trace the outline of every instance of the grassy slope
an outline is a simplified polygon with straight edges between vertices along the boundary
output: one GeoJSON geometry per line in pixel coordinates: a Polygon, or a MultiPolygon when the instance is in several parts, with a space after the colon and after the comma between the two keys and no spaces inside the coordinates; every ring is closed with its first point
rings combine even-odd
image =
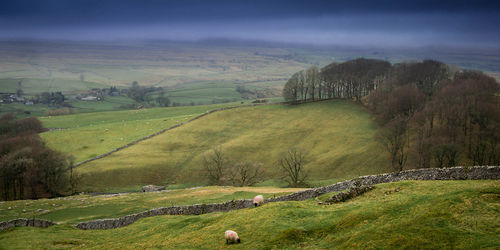
{"type": "Polygon", "coordinates": [[[276,163],[281,153],[292,147],[300,147],[307,153],[308,167],[312,180],[336,179],[388,171],[387,153],[372,139],[376,129],[370,114],[364,111],[361,106],[344,101],[328,101],[302,105],[277,105],[242,108],[215,113],[106,157],[80,166],[79,171],[87,176],[83,180],[84,189],[104,191],[109,190],[137,189],[140,185],[149,183],[162,184],[182,183],[186,185],[197,185],[205,183],[201,167],[202,155],[220,144],[231,161],[250,161],[263,163],[268,178],[278,178],[276,163]]]}
{"type": "Polygon", "coordinates": [[[319,205],[313,200],[298,202],[285,202],[266,204],[262,207],[232,211],[227,213],[215,213],[198,216],[161,216],[142,219],[131,225],[119,229],[82,231],[66,225],[60,225],[45,229],[33,228],[15,228],[0,232],[0,248],[23,248],[27,247],[44,248],[73,247],[98,248],[199,248],[203,249],[226,248],[258,249],[275,248],[304,248],[308,249],[355,248],[460,248],[465,249],[496,248],[500,247],[500,219],[500,203],[498,199],[500,188],[498,181],[406,181],[404,182],[377,185],[376,189],[347,202],[328,206],[319,205]],[[242,240],[242,244],[232,245],[225,245],[223,233],[228,229],[236,230],[242,240]]]}
{"type": "Polygon", "coordinates": [[[192,189],[181,189],[161,192],[143,193],[133,193],[118,195],[100,195],[96,196],[86,195],[78,195],[55,199],[22,200],[16,201],[11,201],[0,204],[0,221],[4,221],[17,218],[38,218],[50,220],[65,224],[73,224],[78,222],[104,218],[114,218],[148,210],[154,208],[171,206],[176,205],[186,205],[223,202],[235,199],[250,199],[258,194],[262,194],[266,197],[280,196],[285,194],[302,190],[297,188],[251,187],[203,187],[192,189]],[[12,210],[7,210],[9,206],[12,210]]]}
{"type": "Polygon", "coordinates": [[[209,110],[229,106],[233,106],[237,104],[217,104],[219,105],[196,106],[132,110],[88,113],[40,118],[44,126],[50,128],[66,128],[63,130],[55,130],[41,134],[42,138],[46,140],[49,146],[55,149],[75,156],[75,161],[79,162],[98,155],[105,153],[130,142],[161,130],[186,121],[209,110]]]}

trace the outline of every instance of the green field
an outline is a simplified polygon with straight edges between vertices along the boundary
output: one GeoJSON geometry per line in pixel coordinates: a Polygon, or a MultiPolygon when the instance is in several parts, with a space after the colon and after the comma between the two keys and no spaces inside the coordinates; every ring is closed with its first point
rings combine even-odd
{"type": "Polygon", "coordinates": [[[192,102],[196,104],[209,104],[214,102],[212,101],[223,102],[221,101],[229,102],[242,101],[246,100],[242,98],[241,94],[236,91],[236,85],[232,83],[222,83],[210,82],[208,83],[195,83],[185,84],[179,87],[177,87],[167,92],[166,96],[173,102],[188,104],[192,102]]]}
{"type": "MultiPolygon", "coordinates": [[[[84,101],[72,99],[65,101],[72,105],[71,109],[73,113],[83,113],[96,112],[107,111],[120,110],[124,109],[123,106],[132,105],[130,104],[140,105],[135,101],[125,96],[106,96],[100,101],[84,101]]],[[[8,104],[0,104],[0,116],[8,113],[12,113],[16,114],[18,118],[33,116],[39,117],[46,116],[53,110],[58,109],[58,107],[50,107],[46,104],[42,104],[26,105],[22,103],[12,103],[8,104]]]]}
{"type": "MultiPolygon", "coordinates": [[[[500,188],[499,181],[408,181],[376,185],[376,189],[344,203],[329,205],[318,205],[314,199],[300,202],[281,202],[265,204],[261,207],[195,216],[159,216],[142,219],[126,227],[109,230],[93,230],[83,231],[72,227],[70,222],[78,219],[78,210],[70,208],[82,206],[78,204],[70,205],[66,208],[68,215],[60,217],[65,223],[45,229],[27,227],[8,229],[0,232],[0,248],[16,249],[21,248],[57,248],[72,247],[101,249],[142,248],[213,249],[217,248],[268,249],[272,248],[287,249],[293,248],[310,249],[396,248],[427,249],[453,248],[466,249],[498,248],[500,244],[500,223],[498,219],[500,212],[500,188]],[[235,230],[240,236],[242,244],[225,245],[224,231],[229,229],[235,230]]],[[[49,204],[53,202],[63,203],[68,201],[56,200],[44,200],[49,204]]],[[[83,215],[90,217],[92,213],[99,213],[98,209],[83,215]]],[[[125,198],[113,198],[118,203],[125,198]]],[[[3,210],[10,202],[1,205],[3,210]]],[[[137,196],[150,194],[132,194],[137,196]]]]}
{"type": "Polygon", "coordinates": [[[42,117],[40,119],[45,127],[50,128],[59,128],[62,130],[54,130],[40,134],[47,143],[52,148],[71,155],[75,156],[75,162],[79,162],[110,151],[116,148],[138,139],[174,125],[185,122],[207,111],[223,107],[239,105],[240,103],[230,103],[211,105],[144,109],[87,113],[60,116],[42,117]]]}
{"type": "Polygon", "coordinates": [[[114,195],[80,195],[70,196],[58,199],[47,199],[11,201],[0,204],[0,221],[4,221],[21,217],[30,218],[37,218],[55,221],[65,224],[72,224],[84,221],[106,218],[115,218],[160,207],[224,202],[237,199],[250,199],[258,194],[262,194],[266,197],[278,196],[302,190],[297,188],[253,187],[202,187],[196,188],[172,190],[160,192],[142,193],[143,192],[114,195]],[[10,211],[7,207],[11,207],[10,211]]]}
{"type": "Polygon", "coordinates": [[[202,155],[219,144],[232,163],[240,161],[261,162],[265,171],[263,178],[269,180],[266,185],[285,185],[280,180],[280,175],[276,163],[283,152],[293,147],[301,148],[307,155],[306,169],[310,172],[311,184],[318,185],[328,181],[344,179],[361,175],[385,172],[389,170],[388,154],[373,138],[377,128],[370,114],[359,105],[347,101],[336,100],[300,105],[275,105],[239,108],[214,113],[168,132],[139,143],[104,158],[81,165],[78,169],[84,176],[81,190],[105,191],[136,190],[143,184],[158,184],[184,187],[207,184],[201,165],[202,155]]]}

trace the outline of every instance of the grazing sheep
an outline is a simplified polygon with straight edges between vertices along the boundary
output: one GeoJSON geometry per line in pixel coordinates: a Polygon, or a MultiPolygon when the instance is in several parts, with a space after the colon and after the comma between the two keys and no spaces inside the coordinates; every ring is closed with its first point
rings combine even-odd
{"type": "Polygon", "coordinates": [[[226,244],[231,243],[240,243],[240,239],[237,233],[231,230],[226,230],[225,233],[226,244]]]}
{"type": "Polygon", "coordinates": [[[258,195],[253,198],[253,203],[255,207],[256,207],[263,204],[264,202],[264,197],[262,195],[258,195]]]}

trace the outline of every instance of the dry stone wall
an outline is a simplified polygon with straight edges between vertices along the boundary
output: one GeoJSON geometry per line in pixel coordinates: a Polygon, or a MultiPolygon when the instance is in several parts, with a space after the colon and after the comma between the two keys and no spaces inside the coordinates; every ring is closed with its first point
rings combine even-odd
{"type": "Polygon", "coordinates": [[[45,228],[51,226],[58,224],[56,223],[51,221],[45,220],[35,219],[17,218],[19,219],[15,219],[7,221],[0,222],[0,230],[3,230],[12,227],[28,226],[45,228]]]}
{"type": "MultiPolygon", "coordinates": [[[[496,166],[482,166],[478,167],[458,167],[438,169],[437,168],[409,170],[395,173],[391,173],[376,175],[364,176],[354,179],[319,188],[311,189],[302,191],[279,197],[267,199],[265,202],[295,201],[300,201],[314,198],[326,193],[334,192],[362,186],[369,186],[381,183],[395,182],[405,180],[473,180],[492,179],[496,180],[500,179],[500,167],[496,166]]],[[[223,203],[207,204],[200,204],[188,206],[178,206],[159,208],[136,214],[114,219],[103,219],[80,223],[76,225],[77,228],[85,230],[90,229],[109,229],[121,227],[131,224],[141,218],[162,215],[197,215],[214,212],[221,212],[252,207],[252,200],[236,200],[223,203]]]]}
{"type": "Polygon", "coordinates": [[[373,187],[375,186],[362,186],[360,187],[353,187],[346,191],[344,191],[334,195],[330,198],[325,201],[326,204],[337,203],[346,201],[353,198],[361,195],[375,188],[373,187]]]}
{"type": "Polygon", "coordinates": [[[180,206],[166,207],[154,209],[137,214],[133,214],[119,218],[113,219],[103,219],[80,223],[76,225],[77,228],[85,230],[90,229],[109,229],[121,227],[131,224],[141,218],[162,215],[197,215],[215,212],[226,212],[231,210],[248,208],[253,206],[252,200],[235,200],[223,203],[205,204],[199,204],[188,206],[180,206]]]}

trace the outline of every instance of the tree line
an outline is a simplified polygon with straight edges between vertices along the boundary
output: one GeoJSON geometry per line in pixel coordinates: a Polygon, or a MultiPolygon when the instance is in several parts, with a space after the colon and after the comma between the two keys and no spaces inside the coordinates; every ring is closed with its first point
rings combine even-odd
{"type": "Polygon", "coordinates": [[[368,107],[371,112],[375,114],[376,120],[380,127],[377,138],[389,152],[391,165],[394,171],[400,171],[406,168],[448,167],[460,165],[500,165],[500,99],[498,95],[500,87],[495,79],[479,71],[457,70],[443,63],[433,60],[399,63],[392,65],[387,61],[360,58],[342,63],[332,63],[320,69],[314,66],[308,69],[294,73],[284,86],[283,95],[288,102],[293,103],[334,98],[354,100],[368,107]]]}
{"type": "Polygon", "coordinates": [[[359,101],[361,97],[367,95],[377,88],[380,84],[388,75],[392,65],[388,62],[380,60],[360,58],[342,63],[332,63],[320,69],[316,65],[304,70],[302,70],[292,75],[285,85],[283,91],[283,96],[286,101],[294,103],[302,102],[310,100],[318,100],[336,98],[354,98],[359,101]]]}
{"type": "Polygon", "coordinates": [[[0,118],[0,194],[3,200],[9,200],[59,196],[63,194],[74,193],[79,179],[73,169],[69,158],[61,153],[53,150],[47,147],[38,134],[45,130],[39,120],[33,117],[21,119],[16,119],[13,114],[6,114],[0,118]]]}

